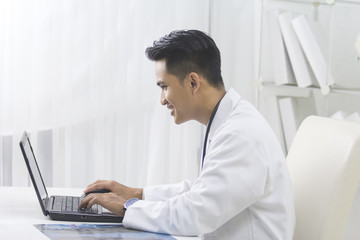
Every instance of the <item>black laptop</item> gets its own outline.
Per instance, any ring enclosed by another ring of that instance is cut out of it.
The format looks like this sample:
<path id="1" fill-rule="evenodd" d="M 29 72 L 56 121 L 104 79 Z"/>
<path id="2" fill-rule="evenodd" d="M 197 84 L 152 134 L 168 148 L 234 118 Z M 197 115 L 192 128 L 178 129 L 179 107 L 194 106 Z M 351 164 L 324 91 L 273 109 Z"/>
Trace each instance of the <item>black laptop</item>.
<path id="1" fill-rule="evenodd" d="M 93 222 L 111 222 L 122 223 L 123 217 L 118 216 L 108 211 L 101 206 L 96 204 L 90 209 L 78 209 L 78 206 L 81 201 L 82 197 L 74 196 L 51 196 L 49 197 L 38 165 L 27 133 L 25 131 L 19 144 L 23 155 L 36 193 L 42 210 L 45 216 L 49 215 L 51 219 L 55 220 L 70 221 Z"/>

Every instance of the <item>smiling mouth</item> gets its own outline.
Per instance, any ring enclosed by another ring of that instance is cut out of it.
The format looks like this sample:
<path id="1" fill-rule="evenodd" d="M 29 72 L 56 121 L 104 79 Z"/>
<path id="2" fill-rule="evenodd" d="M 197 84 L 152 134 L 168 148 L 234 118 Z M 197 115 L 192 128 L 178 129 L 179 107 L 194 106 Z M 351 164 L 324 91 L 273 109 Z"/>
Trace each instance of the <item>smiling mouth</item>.
<path id="1" fill-rule="evenodd" d="M 172 105 L 168 105 L 167 108 L 171 111 L 171 115 L 174 116 L 174 107 Z"/>

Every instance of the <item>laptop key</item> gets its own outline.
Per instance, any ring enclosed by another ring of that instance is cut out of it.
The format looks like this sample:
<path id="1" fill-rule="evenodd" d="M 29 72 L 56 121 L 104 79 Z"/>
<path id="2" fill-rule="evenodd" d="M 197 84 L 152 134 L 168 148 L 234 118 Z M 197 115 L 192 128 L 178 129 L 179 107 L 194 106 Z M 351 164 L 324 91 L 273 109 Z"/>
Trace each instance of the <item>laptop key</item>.
<path id="1" fill-rule="evenodd" d="M 72 205 L 72 209 L 73 211 L 77 211 L 79 204 L 79 198 L 75 197 L 73 199 Z"/>
<path id="2" fill-rule="evenodd" d="M 59 197 L 54 197 L 53 207 L 52 210 L 55 211 L 61 211 L 61 209 L 62 199 Z"/>
<path id="3" fill-rule="evenodd" d="M 91 209 L 92 214 L 93 213 L 97 213 L 98 211 L 98 205 L 96 204 L 94 204 Z"/>
<path id="4" fill-rule="evenodd" d="M 67 196 L 66 199 L 66 205 L 67 207 L 71 207 L 72 205 L 72 197 Z"/>
<path id="5" fill-rule="evenodd" d="M 62 197 L 61 200 L 62 201 L 61 206 L 61 211 L 65 211 L 66 207 L 66 198 L 64 197 Z"/>
<path id="6" fill-rule="evenodd" d="M 65 211 L 68 212 L 72 212 L 72 197 L 66 196 L 66 204 Z"/>

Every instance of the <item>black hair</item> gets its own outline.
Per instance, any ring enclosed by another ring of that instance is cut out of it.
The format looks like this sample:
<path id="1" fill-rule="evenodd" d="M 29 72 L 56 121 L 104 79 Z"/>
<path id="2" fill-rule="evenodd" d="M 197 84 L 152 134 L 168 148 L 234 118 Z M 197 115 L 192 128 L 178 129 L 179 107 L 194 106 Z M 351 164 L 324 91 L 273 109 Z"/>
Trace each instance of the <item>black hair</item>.
<path id="1" fill-rule="evenodd" d="M 225 86 L 221 75 L 221 63 L 220 52 L 213 39 L 205 33 L 197 30 L 176 30 L 154 42 L 152 47 L 148 47 L 145 52 L 145 53 L 149 60 L 155 61 L 165 59 L 167 72 L 178 77 L 181 82 L 185 79 L 186 75 L 192 72 L 196 72 L 206 78 L 210 85 L 216 87 L 216 88 Z"/>

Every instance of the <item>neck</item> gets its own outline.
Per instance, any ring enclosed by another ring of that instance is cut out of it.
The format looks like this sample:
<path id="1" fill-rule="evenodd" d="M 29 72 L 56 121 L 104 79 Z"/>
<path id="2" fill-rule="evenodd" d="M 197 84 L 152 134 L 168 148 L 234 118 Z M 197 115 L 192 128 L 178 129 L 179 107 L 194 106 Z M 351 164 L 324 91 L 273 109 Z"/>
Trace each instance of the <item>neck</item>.
<path id="1" fill-rule="evenodd" d="M 208 91 L 204 92 L 203 96 L 201 100 L 201 110 L 200 112 L 198 121 L 203 124 L 207 125 L 210 119 L 212 113 L 215 107 L 225 94 L 226 93 L 225 89 L 221 88 L 223 89 L 210 88 Z"/>

